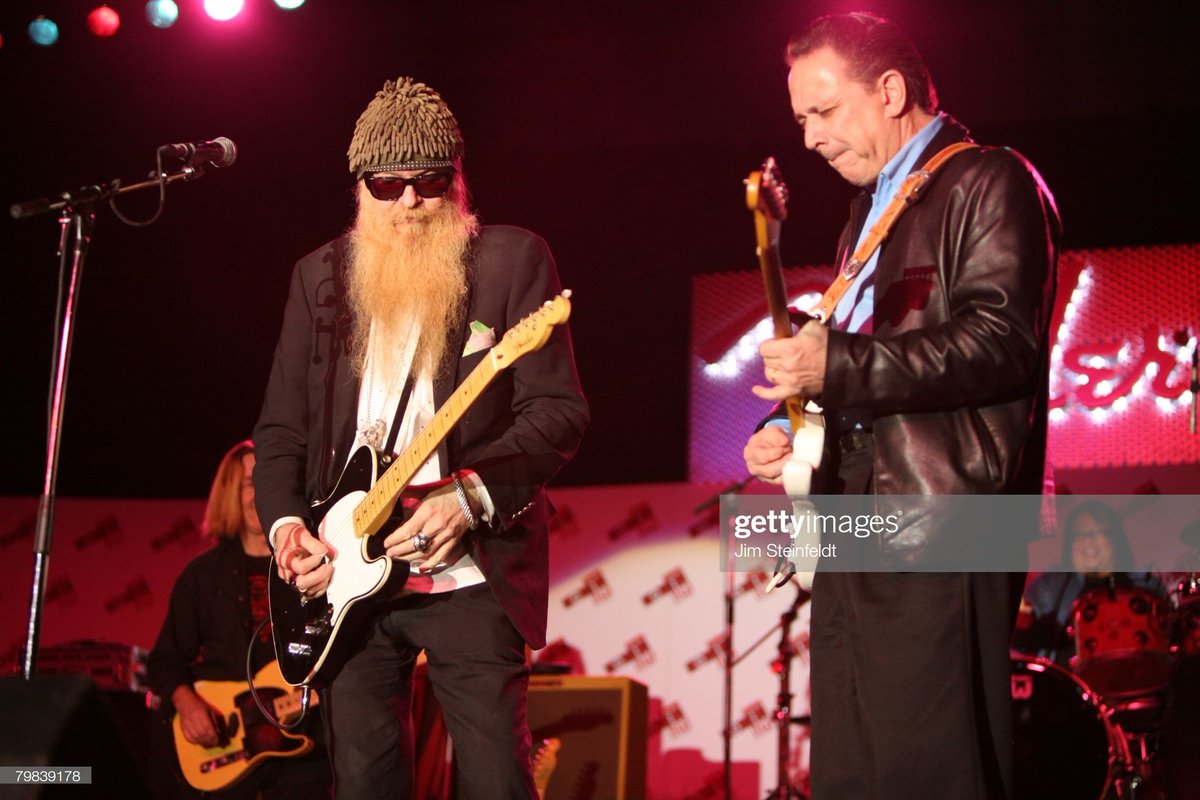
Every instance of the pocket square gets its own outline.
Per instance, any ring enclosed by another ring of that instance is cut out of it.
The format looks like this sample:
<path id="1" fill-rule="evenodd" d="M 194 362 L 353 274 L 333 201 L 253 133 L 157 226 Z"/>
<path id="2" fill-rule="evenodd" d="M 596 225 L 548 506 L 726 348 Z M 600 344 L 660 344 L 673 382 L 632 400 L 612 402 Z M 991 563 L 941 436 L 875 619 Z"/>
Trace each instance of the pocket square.
<path id="1" fill-rule="evenodd" d="M 477 320 L 470 323 L 470 334 L 461 356 L 465 357 L 477 352 L 488 349 L 496 343 L 495 330 Z"/>

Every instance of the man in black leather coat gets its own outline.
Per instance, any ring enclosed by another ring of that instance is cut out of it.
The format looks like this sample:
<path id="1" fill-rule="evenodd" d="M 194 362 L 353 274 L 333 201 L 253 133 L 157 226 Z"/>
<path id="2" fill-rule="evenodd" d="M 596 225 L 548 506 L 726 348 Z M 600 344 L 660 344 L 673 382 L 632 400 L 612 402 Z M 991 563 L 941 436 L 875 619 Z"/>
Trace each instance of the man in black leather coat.
<path id="1" fill-rule="evenodd" d="M 762 344 L 767 387 L 755 387 L 758 397 L 779 401 L 796 394 L 819 399 L 827 425 L 825 452 L 814 488 L 824 493 L 938 495 L 1040 493 L 1045 454 L 1049 326 L 1060 227 L 1053 199 L 1031 164 L 1009 149 L 978 146 L 952 156 L 903 215 L 836 308 L 829 326 L 807 321 L 793 337 Z M 812 612 L 812 787 L 818 798 L 1001 798 L 1014 796 L 1008 643 L 1024 574 L 983 572 L 996 562 L 955 547 L 969 532 L 936 514 L 876 542 L 877 571 L 866 573 L 821 572 L 815 577 Z M 840 239 L 836 265 L 842 269 L 906 176 L 948 145 L 968 139 L 967 130 L 939 110 L 929 71 L 910 40 L 893 24 L 867 13 L 816 19 L 788 44 L 789 91 L 807 146 L 851 183 L 862 188 Z M 767 423 L 749 439 L 744 455 L 751 474 L 777 483 L 791 454 L 791 438 L 783 427 Z M 969 572 L 920 572 L 939 553 L 953 553 Z M 1015 533 L 1014 551 L 1022 552 L 1025 531 Z"/>

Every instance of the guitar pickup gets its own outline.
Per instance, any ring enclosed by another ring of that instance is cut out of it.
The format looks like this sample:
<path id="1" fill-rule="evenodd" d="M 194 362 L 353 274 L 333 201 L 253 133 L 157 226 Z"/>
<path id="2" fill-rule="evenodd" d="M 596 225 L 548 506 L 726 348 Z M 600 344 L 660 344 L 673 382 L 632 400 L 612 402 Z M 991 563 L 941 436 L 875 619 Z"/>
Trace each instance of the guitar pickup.
<path id="1" fill-rule="evenodd" d="M 303 657 L 307 657 L 311 656 L 313 652 L 313 648 L 309 645 L 301 643 L 292 642 L 288 644 L 287 649 L 288 654 L 292 656 Z"/>
<path id="2" fill-rule="evenodd" d="M 326 608 L 326 613 L 320 617 L 310 619 L 305 622 L 303 630 L 306 637 L 322 637 L 329 633 L 331 628 L 332 606 Z"/>
<path id="3" fill-rule="evenodd" d="M 201 763 L 199 770 L 202 774 L 207 774 L 223 767 L 243 761 L 249 761 L 249 755 L 244 749 L 236 752 L 224 755 Z"/>

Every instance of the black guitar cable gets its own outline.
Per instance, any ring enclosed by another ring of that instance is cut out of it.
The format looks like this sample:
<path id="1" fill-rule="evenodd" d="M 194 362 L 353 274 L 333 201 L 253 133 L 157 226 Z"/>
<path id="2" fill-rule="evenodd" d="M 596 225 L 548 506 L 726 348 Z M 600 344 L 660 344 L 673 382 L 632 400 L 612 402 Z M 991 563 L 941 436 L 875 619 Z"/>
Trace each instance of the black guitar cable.
<path id="1" fill-rule="evenodd" d="M 304 722 L 309 711 L 312 688 L 306 684 L 301 689 L 300 714 L 294 722 L 286 724 L 279 720 L 270 712 L 262 701 L 254 684 L 252 656 L 255 642 L 263 628 L 270 620 L 269 616 L 263 619 L 253 631 L 247 651 L 246 660 L 246 667 L 247 681 L 251 695 L 264 718 L 278 729 L 289 732 L 297 730 Z"/>

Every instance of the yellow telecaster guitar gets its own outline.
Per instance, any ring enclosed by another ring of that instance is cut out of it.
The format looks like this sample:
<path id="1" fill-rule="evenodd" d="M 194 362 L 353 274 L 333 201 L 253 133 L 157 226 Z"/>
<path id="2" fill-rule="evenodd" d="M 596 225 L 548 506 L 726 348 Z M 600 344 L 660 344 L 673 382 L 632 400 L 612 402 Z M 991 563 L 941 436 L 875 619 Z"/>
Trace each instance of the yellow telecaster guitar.
<path id="1" fill-rule="evenodd" d="M 761 170 L 753 171 L 745 181 L 747 206 L 754 216 L 757 250 L 768 307 L 773 323 L 775 338 L 792 337 L 792 320 L 788 310 L 786 286 L 778 248 L 781 225 L 787 214 L 788 190 L 778 174 L 778 168 L 773 158 L 768 158 Z M 813 472 L 820 464 L 823 452 L 825 430 L 820 408 L 810 400 L 798 396 L 788 398 L 785 404 L 792 434 L 792 456 L 783 468 L 783 486 L 793 503 L 796 517 L 813 512 L 812 504 L 802 499 L 811 493 Z M 797 565 L 797 580 L 804 589 L 811 589 L 812 571 L 815 561 Z M 794 539 L 794 544 L 804 544 L 806 536 L 802 533 Z M 819 537 L 813 535 L 808 543 L 819 544 Z"/>
<path id="2" fill-rule="evenodd" d="M 175 746 L 181 770 L 188 783 L 197 790 L 214 791 L 226 788 L 247 775 L 249 771 L 266 759 L 295 757 L 310 752 L 314 745 L 309 737 L 279 730 L 263 717 L 252 696 L 246 681 L 197 681 L 193 688 L 206 702 L 220 712 L 223 745 L 204 747 L 188 741 L 183 734 L 178 713 L 173 720 Z M 297 718 L 300 711 L 300 690 L 295 690 L 285 682 L 276 661 L 272 661 L 255 674 L 254 685 L 264 703 L 277 719 L 285 724 Z M 313 693 L 310 707 L 316 705 L 317 697 Z"/>

